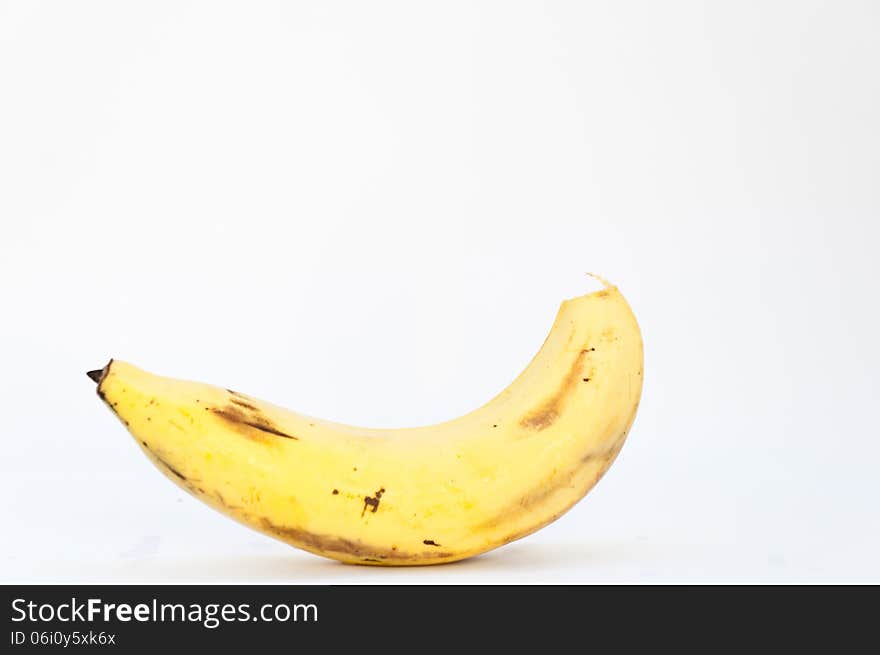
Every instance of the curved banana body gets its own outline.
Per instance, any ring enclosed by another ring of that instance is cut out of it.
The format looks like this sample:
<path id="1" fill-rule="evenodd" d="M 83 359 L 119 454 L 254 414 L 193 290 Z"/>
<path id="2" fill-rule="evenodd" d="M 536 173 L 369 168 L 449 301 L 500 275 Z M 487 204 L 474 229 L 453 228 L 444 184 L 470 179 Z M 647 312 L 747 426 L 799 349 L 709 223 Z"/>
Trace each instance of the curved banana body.
<path id="1" fill-rule="evenodd" d="M 642 386 L 643 348 L 638 325 L 626 301 L 614 286 L 563 303 L 544 345 L 521 375 L 491 402 L 455 420 L 428 427 L 383 430 L 352 427 L 302 415 L 237 392 L 208 385 L 156 376 L 117 359 L 89 376 L 98 381 L 98 394 L 132 433 L 144 452 L 167 477 L 207 504 L 250 527 L 312 553 L 351 563 L 415 565 L 449 562 L 473 556 L 532 533 L 567 511 L 595 485 L 620 451 L 636 414 Z"/>

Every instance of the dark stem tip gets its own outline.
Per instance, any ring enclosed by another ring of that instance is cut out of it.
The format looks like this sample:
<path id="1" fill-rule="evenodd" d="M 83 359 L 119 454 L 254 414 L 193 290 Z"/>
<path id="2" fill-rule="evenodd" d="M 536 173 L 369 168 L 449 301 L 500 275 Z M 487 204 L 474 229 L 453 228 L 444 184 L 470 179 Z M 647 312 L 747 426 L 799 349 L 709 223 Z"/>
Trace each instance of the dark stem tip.
<path id="1" fill-rule="evenodd" d="M 105 367 L 101 369 L 92 370 L 87 372 L 86 375 L 94 382 L 99 385 L 106 375 L 113 361 L 112 358 Z"/>

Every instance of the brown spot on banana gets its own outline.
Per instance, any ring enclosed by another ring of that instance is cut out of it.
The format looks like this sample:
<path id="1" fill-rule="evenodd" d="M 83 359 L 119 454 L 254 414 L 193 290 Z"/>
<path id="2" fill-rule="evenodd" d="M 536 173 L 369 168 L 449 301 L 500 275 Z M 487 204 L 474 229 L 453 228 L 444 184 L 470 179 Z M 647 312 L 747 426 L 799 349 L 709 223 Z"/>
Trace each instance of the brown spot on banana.
<path id="1" fill-rule="evenodd" d="M 369 505 L 372 509 L 372 513 L 377 513 L 379 505 L 382 496 L 385 492 L 385 488 L 381 488 L 376 491 L 373 497 L 365 496 L 364 501 L 364 506 L 362 510 L 361 517 L 363 517 Z"/>
<path id="2" fill-rule="evenodd" d="M 551 425 L 556 421 L 567 398 L 579 379 L 581 379 L 584 360 L 587 354 L 594 351 L 594 348 L 586 349 L 581 350 L 572 365 L 568 373 L 554 394 L 539 407 L 522 418 L 520 422 L 521 427 L 535 431 L 542 431 Z"/>
<path id="3" fill-rule="evenodd" d="M 230 402 L 247 410 L 255 412 L 259 412 L 259 410 L 248 397 L 240 393 L 230 389 L 225 390 L 231 395 Z"/>
<path id="4" fill-rule="evenodd" d="M 244 436 L 255 441 L 266 442 L 265 434 L 268 434 L 292 440 L 298 440 L 298 438 L 279 429 L 257 410 L 248 410 L 235 405 L 229 405 L 221 408 L 207 408 L 217 416 L 225 420 L 237 429 Z"/>
<path id="5" fill-rule="evenodd" d="M 230 400 L 233 404 L 244 409 L 252 411 L 259 411 L 257 407 L 253 405 L 248 402 L 235 397 Z"/>
<path id="6" fill-rule="evenodd" d="M 359 540 L 349 539 L 332 535 L 325 535 L 313 533 L 299 528 L 278 525 L 264 517 L 258 521 L 263 530 L 281 540 L 302 548 L 321 554 L 332 554 L 346 558 L 356 558 L 362 561 L 370 559 L 380 562 L 389 561 L 403 562 L 407 561 L 441 559 L 452 557 L 455 553 L 444 551 L 429 551 L 417 553 L 412 553 L 399 550 L 365 543 Z"/>

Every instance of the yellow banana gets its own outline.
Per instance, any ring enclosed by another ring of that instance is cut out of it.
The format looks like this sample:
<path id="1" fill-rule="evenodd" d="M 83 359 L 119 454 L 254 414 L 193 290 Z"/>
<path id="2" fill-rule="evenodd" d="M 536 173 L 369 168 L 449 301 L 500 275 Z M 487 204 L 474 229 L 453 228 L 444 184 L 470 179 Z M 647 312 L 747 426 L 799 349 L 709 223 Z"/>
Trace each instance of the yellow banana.
<path id="1" fill-rule="evenodd" d="M 344 562 L 389 565 L 419 565 L 449 562 L 473 556 L 532 533 L 565 513 L 594 486 L 618 455 L 635 417 L 642 388 L 643 347 L 639 328 L 630 307 L 616 287 L 607 284 L 603 290 L 563 302 L 545 343 L 524 371 L 492 401 L 458 419 L 428 427 L 383 430 L 354 427 L 306 416 L 231 390 L 153 375 L 117 359 L 88 375 L 98 383 L 97 393 L 132 433 L 146 455 L 171 480 L 212 507 L 250 527 L 305 550 Z"/>

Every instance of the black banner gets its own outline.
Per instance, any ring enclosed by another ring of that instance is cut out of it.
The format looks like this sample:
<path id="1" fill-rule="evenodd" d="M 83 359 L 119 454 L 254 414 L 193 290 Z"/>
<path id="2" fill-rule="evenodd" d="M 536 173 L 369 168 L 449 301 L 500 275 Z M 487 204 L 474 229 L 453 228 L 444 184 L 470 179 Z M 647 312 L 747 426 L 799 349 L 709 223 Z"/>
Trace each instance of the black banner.
<path id="1" fill-rule="evenodd" d="M 351 644 L 372 645 L 367 652 L 397 649 L 408 644 L 411 651 L 430 652 L 445 643 L 456 644 L 466 633 L 490 637 L 496 645 L 522 645 L 524 638 L 584 644 L 611 638 L 619 645 L 637 644 L 646 638 L 656 644 L 701 643 L 708 647 L 721 644 L 766 645 L 773 639 L 786 646 L 804 639 L 814 646 L 825 640 L 837 649 L 863 635 L 873 641 L 871 631 L 880 609 L 880 590 L 876 587 L 680 587 L 640 586 L 616 587 L 474 586 L 359 586 L 337 587 L 280 586 L 9 586 L 1 588 L 6 625 L 4 652 L 64 648 L 117 649 L 121 652 L 186 646 L 236 648 L 317 644 L 324 648 Z M 409 641 L 414 633 L 421 642 Z"/>

